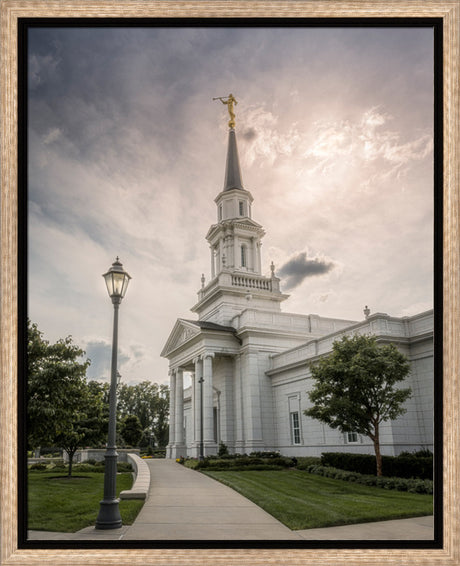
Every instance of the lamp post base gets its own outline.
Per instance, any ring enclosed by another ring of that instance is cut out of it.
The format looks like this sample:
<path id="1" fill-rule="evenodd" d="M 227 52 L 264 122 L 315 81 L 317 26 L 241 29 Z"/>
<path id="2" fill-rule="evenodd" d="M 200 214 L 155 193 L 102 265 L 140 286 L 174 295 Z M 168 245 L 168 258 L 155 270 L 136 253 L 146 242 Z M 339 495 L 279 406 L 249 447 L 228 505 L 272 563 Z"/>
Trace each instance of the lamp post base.
<path id="1" fill-rule="evenodd" d="M 119 510 L 119 498 L 114 500 L 106 501 L 102 500 L 100 503 L 100 508 L 97 520 L 95 526 L 96 529 L 106 530 L 111 529 L 122 528 L 122 521 L 121 516 Z"/>

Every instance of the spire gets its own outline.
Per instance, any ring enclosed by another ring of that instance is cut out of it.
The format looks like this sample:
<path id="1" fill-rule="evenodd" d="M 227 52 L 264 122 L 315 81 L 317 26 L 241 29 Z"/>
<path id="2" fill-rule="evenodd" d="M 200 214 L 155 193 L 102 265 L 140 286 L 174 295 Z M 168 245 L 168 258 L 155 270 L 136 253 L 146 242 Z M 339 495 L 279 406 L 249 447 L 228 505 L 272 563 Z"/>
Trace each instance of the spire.
<path id="1" fill-rule="evenodd" d="M 225 177 L 224 186 L 224 191 L 234 189 L 240 189 L 244 190 L 242 180 L 240 167 L 237 147 L 235 130 L 233 128 L 229 130 L 228 146 Z"/>
<path id="2" fill-rule="evenodd" d="M 220 100 L 228 109 L 230 119 L 228 123 L 229 129 L 229 137 L 227 157 L 224 187 L 223 191 L 238 189 L 244 190 L 242 182 L 241 173 L 236 142 L 234 105 L 239 104 L 231 92 L 227 97 L 216 97 L 212 100 Z"/>

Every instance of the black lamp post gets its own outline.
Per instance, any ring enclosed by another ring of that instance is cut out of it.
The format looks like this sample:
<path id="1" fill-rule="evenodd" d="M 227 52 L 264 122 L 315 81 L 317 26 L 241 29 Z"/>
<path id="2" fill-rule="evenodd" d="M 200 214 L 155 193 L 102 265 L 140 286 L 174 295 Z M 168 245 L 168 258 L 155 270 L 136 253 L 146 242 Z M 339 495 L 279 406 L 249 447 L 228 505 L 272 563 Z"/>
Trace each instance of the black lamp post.
<path id="1" fill-rule="evenodd" d="M 116 497 L 117 454 L 116 449 L 116 417 L 117 395 L 117 370 L 118 314 L 119 306 L 125 295 L 130 278 L 117 257 L 108 272 L 103 275 L 114 307 L 113 340 L 112 344 L 111 377 L 109 400 L 109 423 L 107 448 L 105 458 L 104 495 L 100 504 L 100 508 L 96 523 L 96 529 L 114 529 L 123 526 L 119 510 L 119 501 Z"/>

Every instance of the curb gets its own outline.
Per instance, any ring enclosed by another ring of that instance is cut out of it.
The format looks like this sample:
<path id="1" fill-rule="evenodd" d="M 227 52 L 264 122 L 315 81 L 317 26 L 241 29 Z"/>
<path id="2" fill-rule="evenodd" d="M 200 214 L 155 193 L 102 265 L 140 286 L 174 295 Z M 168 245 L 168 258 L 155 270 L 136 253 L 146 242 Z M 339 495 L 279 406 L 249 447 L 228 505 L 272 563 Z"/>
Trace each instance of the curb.
<path id="1" fill-rule="evenodd" d="M 136 477 L 132 489 L 121 491 L 119 495 L 120 499 L 146 499 L 150 485 L 150 471 L 147 463 L 136 454 L 131 453 L 126 455 L 128 461 L 133 466 Z"/>

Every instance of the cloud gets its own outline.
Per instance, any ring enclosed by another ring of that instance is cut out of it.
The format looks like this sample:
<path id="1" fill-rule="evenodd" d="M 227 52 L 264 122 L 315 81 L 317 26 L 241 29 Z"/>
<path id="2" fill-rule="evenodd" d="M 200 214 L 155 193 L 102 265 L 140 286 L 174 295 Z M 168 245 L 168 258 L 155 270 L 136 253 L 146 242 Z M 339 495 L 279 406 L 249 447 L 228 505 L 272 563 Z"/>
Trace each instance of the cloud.
<path id="1" fill-rule="evenodd" d="M 350 169 L 357 169 L 379 164 L 379 173 L 371 177 L 374 184 L 380 178 L 399 177 L 405 173 L 412 162 L 422 160 L 430 154 L 433 148 L 433 139 L 431 133 L 425 132 L 410 141 L 403 142 L 401 131 L 392 130 L 387 125 L 394 117 L 377 107 L 373 107 L 363 112 L 359 120 L 317 121 L 313 128 L 313 142 L 306 145 L 304 151 L 304 157 L 311 162 L 310 173 L 318 172 L 324 175 L 328 175 L 344 161 L 348 164 Z"/>
<path id="2" fill-rule="evenodd" d="M 249 142 L 254 140 L 257 136 L 257 132 L 255 128 L 253 127 L 246 127 L 242 132 L 241 137 L 245 140 Z"/>
<path id="3" fill-rule="evenodd" d="M 301 284 L 306 278 L 325 274 L 331 271 L 335 266 L 334 262 L 325 258 L 318 257 L 308 258 L 306 251 L 297 254 L 290 259 L 279 269 L 278 273 L 281 278 L 285 279 L 285 287 L 286 291 L 291 290 Z"/>
<path id="4" fill-rule="evenodd" d="M 95 379 L 109 381 L 110 379 L 110 373 L 112 349 L 112 344 L 102 339 L 91 339 L 84 344 L 86 352 L 86 356 L 91 360 L 91 364 L 87 371 L 87 374 L 90 379 Z M 118 367 L 122 372 L 122 367 L 130 361 L 130 356 L 125 352 L 118 349 Z"/>
<path id="5" fill-rule="evenodd" d="M 296 124 L 291 124 L 287 131 L 283 131 L 278 115 L 260 106 L 250 106 L 248 109 L 241 112 L 241 121 L 246 125 L 245 132 L 242 137 L 245 144 L 243 155 L 243 159 L 246 164 L 250 166 L 257 160 L 264 164 L 273 165 L 276 159 L 282 156 L 288 156 L 293 154 L 301 138 L 296 128 Z"/>

